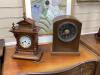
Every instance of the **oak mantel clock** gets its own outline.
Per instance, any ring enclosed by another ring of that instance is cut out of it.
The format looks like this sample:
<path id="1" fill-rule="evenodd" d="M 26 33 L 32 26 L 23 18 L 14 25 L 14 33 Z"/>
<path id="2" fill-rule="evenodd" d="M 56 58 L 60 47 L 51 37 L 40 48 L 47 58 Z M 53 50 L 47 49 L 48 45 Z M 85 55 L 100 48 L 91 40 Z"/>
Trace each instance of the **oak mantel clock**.
<path id="1" fill-rule="evenodd" d="M 34 21 L 34 20 L 27 18 L 25 18 L 16 24 L 19 24 L 15 26 L 14 22 L 12 25 L 13 25 L 11 30 L 10 30 L 14 35 L 16 39 L 17 45 L 16 43 L 16 48 L 14 53 L 13 58 L 28 59 L 31 59 L 37 61 L 39 61 L 42 55 L 42 52 L 38 45 L 38 31 L 39 29 L 36 25 Z"/>
<path id="2" fill-rule="evenodd" d="M 75 18 L 71 16 L 62 15 L 64 16 L 59 16 L 54 19 L 53 26 L 53 44 L 52 53 L 55 54 L 55 53 L 57 54 L 61 53 L 59 54 L 63 53 L 74 54 L 79 54 L 79 42 L 80 38 L 81 28 L 82 24 Z"/>

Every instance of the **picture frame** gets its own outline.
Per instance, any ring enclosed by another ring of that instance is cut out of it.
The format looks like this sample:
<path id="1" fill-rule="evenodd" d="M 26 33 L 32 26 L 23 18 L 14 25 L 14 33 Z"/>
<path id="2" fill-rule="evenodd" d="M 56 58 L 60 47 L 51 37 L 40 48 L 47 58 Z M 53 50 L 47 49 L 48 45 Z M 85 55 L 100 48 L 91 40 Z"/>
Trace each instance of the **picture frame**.
<path id="1" fill-rule="evenodd" d="M 100 0 L 76 0 L 79 2 L 99 2 Z"/>
<path id="2" fill-rule="evenodd" d="M 53 23 L 53 19 L 57 16 L 64 15 L 71 15 L 72 14 L 71 10 L 72 12 L 72 1 L 74 0 L 25 0 L 25 6 L 26 16 L 29 18 L 31 18 L 35 20 L 40 28 L 39 34 L 42 35 L 42 34 L 47 35 L 52 35 L 53 34 L 52 30 L 53 32 L 52 28 L 54 27 L 52 27 Z M 50 5 L 46 5 L 46 1 L 50 1 L 49 4 Z M 58 6 L 57 4 L 58 2 Z M 54 8 L 54 12 L 53 10 Z M 53 1 L 55 2 L 52 2 Z M 60 1 L 62 2 L 59 2 Z M 53 5 L 55 6 L 52 6 Z M 49 7 L 50 6 L 52 7 Z"/>

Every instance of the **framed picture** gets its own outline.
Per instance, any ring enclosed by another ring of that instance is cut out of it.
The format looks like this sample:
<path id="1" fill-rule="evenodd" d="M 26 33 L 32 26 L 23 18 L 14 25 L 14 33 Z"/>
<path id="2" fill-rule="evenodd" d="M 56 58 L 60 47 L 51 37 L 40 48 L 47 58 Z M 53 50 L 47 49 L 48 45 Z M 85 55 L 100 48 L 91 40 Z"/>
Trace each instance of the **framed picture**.
<path id="1" fill-rule="evenodd" d="M 69 15 L 71 12 L 71 1 L 73 0 L 25 0 L 26 6 L 26 14 L 29 18 L 33 18 L 38 24 L 38 25 L 40 28 L 39 34 L 52 34 L 53 32 L 52 33 L 53 29 L 52 31 L 53 26 L 52 28 L 53 23 L 53 19 L 57 16 L 63 15 L 67 15 L 66 14 L 67 11 Z M 66 5 L 69 4 L 69 6 Z M 69 8 L 66 8 L 67 7 Z"/>
<path id="2" fill-rule="evenodd" d="M 79 2 L 90 2 L 94 1 L 95 2 L 100 1 L 100 0 L 76 0 Z"/>

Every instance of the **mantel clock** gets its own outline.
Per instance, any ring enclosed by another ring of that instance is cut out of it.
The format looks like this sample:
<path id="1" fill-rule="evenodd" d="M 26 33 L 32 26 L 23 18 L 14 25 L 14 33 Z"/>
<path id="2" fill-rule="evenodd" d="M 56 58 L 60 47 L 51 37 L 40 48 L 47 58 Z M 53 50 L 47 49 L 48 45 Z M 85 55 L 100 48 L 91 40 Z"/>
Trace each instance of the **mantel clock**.
<path id="1" fill-rule="evenodd" d="M 57 53 L 55 54 L 60 53 L 66 53 L 75 54 L 79 54 L 79 42 L 80 38 L 81 28 L 82 24 L 75 18 L 71 16 L 62 15 L 64 16 L 59 16 L 54 19 L 53 26 L 53 44 L 52 53 Z"/>
<path id="2" fill-rule="evenodd" d="M 10 30 L 14 35 L 16 39 L 17 45 L 16 43 L 16 47 L 13 57 L 14 58 L 29 59 L 36 60 L 34 61 L 39 61 L 42 55 L 42 52 L 39 46 L 38 45 L 38 33 L 39 29 L 37 25 L 36 25 L 34 20 L 28 18 L 24 18 L 24 20 L 22 20 L 16 24 L 19 24 L 15 26 L 14 22 L 12 25 L 13 25 L 11 30 Z"/>

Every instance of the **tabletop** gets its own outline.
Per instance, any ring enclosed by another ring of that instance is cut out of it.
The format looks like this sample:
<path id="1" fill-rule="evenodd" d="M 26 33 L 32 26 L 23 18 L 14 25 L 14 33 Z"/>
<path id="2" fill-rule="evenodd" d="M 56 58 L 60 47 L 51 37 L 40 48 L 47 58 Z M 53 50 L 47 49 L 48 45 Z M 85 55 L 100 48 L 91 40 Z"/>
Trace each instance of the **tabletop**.
<path id="1" fill-rule="evenodd" d="M 49 44 L 47 45 L 42 45 L 41 48 L 42 49 L 44 50 L 44 53 L 42 58 L 40 62 L 35 62 L 31 60 L 26 60 L 14 59 L 12 58 L 13 52 L 15 48 L 15 46 L 8 47 L 6 48 L 4 62 L 5 60 L 3 68 L 3 75 L 18 75 L 20 72 L 20 74 L 23 73 L 27 74 L 32 73 L 46 72 L 47 73 L 60 72 L 66 69 L 67 70 L 72 68 L 78 65 L 87 61 L 96 61 L 97 59 L 97 57 L 95 55 L 82 45 L 80 45 L 80 55 L 51 55 L 50 50 L 51 52 L 52 46 L 53 45 Z"/>
<path id="2" fill-rule="evenodd" d="M 85 35 L 81 36 L 81 43 L 87 47 L 92 51 L 98 55 L 99 57 L 100 55 L 100 40 L 97 40 L 95 36 L 95 34 L 87 34 L 89 35 Z"/>

